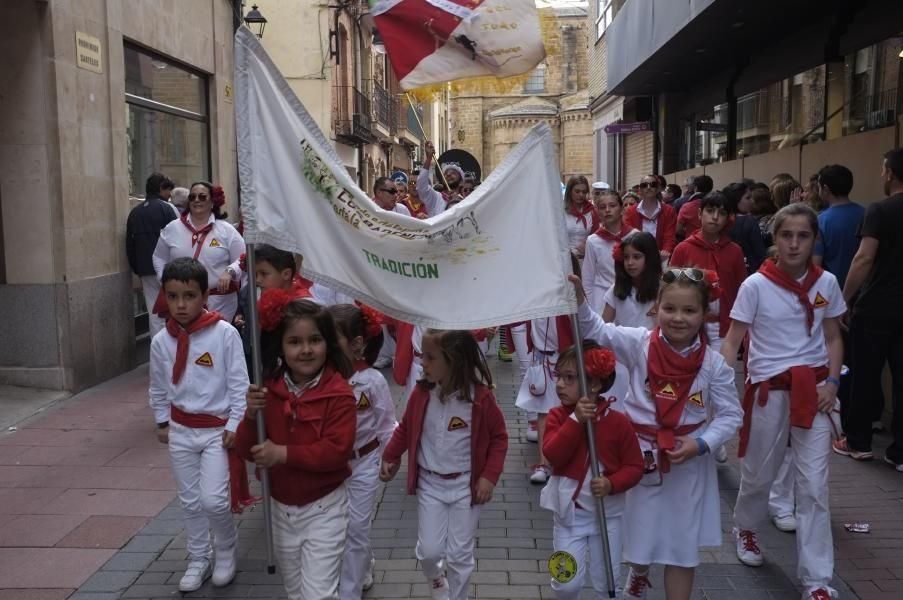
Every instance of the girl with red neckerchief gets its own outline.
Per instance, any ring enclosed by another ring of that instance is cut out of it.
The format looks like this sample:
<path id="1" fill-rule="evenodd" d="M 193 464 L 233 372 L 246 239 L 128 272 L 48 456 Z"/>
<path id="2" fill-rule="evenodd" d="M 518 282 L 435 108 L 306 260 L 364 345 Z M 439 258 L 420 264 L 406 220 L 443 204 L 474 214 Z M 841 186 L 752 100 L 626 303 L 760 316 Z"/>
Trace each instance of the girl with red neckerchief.
<path id="1" fill-rule="evenodd" d="M 589 183 L 586 177 L 578 175 L 570 178 L 566 186 L 564 195 L 565 205 L 565 219 L 569 248 L 574 255 L 581 260 L 584 256 L 587 238 L 599 228 L 600 222 L 599 214 L 595 206 L 589 198 Z"/>
<path id="2" fill-rule="evenodd" d="M 586 287 L 587 299 L 591 307 L 598 312 L 602 312 L 604 296 L 615 282 L 615 264 L 613 256 L 614 247 L 635 229 L 623 222 L 623 202 L 621 197 L 616 191 L 608 190 L 602 193 L 596 204 L 600 214 L 601 224 L 594 234 L 589 236 L 586 243 L 584 260 L 582 266 L 582 279 Z"/>
<path id="3" fill-rule="evenodd" d="M 612 349 L 629 371 L 629 392 L 625 401 L 625 412 L 635 428 L 644 458 L 645 474 L 639 484 L 628 491 L 625 497 L 623 559 L 631 565 L 624 590 L 624 598 L 637 599 L 646 598 L 650 563 L 665 565 L 664 584 L 667 600 L 690 600 L 700 548 L 721 546 L 720 502 L 716 466 L 710 451 L 731 439 L 743 420 L 732 370 L 719 353 L 708 347 L 702 330 L 710 292 L 704 271 L 696 269 L 669 269 L 662 275 L 658 298 L 658 325 L 652 332 L 644 328 L 623 327 L 605 322 L 586 304 L 579 278 L 573 277 L 580 306 L 578 314 L 583 336 Z"/>

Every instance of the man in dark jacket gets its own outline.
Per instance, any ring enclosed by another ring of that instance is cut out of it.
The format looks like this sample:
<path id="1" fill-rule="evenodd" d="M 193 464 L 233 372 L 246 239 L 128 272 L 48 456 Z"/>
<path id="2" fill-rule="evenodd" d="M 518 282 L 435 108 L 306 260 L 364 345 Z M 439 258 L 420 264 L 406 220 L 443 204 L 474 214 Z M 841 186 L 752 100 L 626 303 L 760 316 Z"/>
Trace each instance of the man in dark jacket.
<path id="1" fill-rule="evenodd" d="M 165 199 L 171 193 L 174 183 L 161 173 L 154 173 L 146 180 L 146 196 L 143 202 L 132 209 L 128 217 L 126 232 L 126 252 L 131 269 L 141 280 L 149 318 L 149 328 L 151 337 L 163 328 L 164 324 L 163 320 L 151 313 L 160 289 L 160 282 L 153 267 L 152 258 L 161 230 L 170 222 L 178 217 L 178 210 Z"/>

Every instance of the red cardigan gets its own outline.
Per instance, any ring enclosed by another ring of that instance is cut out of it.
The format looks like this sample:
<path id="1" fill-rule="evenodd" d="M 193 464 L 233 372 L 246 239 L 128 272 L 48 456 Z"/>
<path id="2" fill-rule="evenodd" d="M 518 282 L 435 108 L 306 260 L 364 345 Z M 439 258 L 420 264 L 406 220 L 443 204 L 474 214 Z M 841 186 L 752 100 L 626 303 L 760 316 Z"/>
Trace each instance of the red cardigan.
<path id="1" fill-rule="evenodd" d="M 656 228 L 656 241 L 660 251 L 673 252 L 676 244 L 676 235 L 677 215 L 673 207 L 660 201 L 660 211 L 656 219 L 657 223 Z M 643 231 L 642 222 L 644 218 L 637 210 L 637 205 L 633 205 L 628 208 L 624 218 L 626 224 L 639 231 Z"/>
<path id="2" fill-rule="evenodd" d="M 605 476 L 611 483 L 613 493 L 622 493 L 638 484 L 644 474 L 644 462 L 636 435 L 628 418 L 618 411 L 606 409 L 596 422 L 594 427 L 596 451 Z M 553 474 L 576 480 L 582 484 L 589 465 L 589 452 L 586 435 L 586 426 L 572 418 L 573 407 L 558 406 L 552 409 L 547 418 L 542 450 L 544 455 L 552 467 Z"/>
<path id="3" fill-rule="evenodd" d="M 503 470 L 508 443 L 504 417 L 491 391 L 485 385 L 476 385 L 472 411 L 471 432 L 471 490 L 475 493 L 476 483 L 481 476 L 496 485 Z M 384 462 L 398 463 L 406 451 L 408 456 L 407 493 L 412 495 L 416 493 L 419 470 L 417 455 L 430 394 L 427 385 L 418 384 L 409 398 L 403 418 L 395 430 L 382 455 Z"/>
<path id="4" fill-rule="evenodd" d="M 303 506 L 330 493 L 345 481 L 351 474 L 349 465 L 356 433 L 356 405 L 352 389 L 340 374 L 328 367 L 323 370 L 319 384 L 295 398 L 289 393 L 285 382 L 281 377 L 267 382 L 268 395 L 264 413 L 264 420 L 268 438 L 274 443 L 287 446 L 287 459 L 285 464 L 270 467 L 271 494 L 273 498 L 286 505 Z M 235 444 L 240 457 L 252 462 L 251 447 L 257 444 L 256 422 L 245 417 L 238 427 Z"/>
<path id="5" fill-rule="evenodd" d="M 719 331 L 721 338 L 726 336 L 731 323 L 730 314 L 742 283 L 748 274 L 742 249 L 724 233 L 716 244 L 710 244 L 704 240 L 699 231 L 678 244 L 670 260 L 670 267 L 694 267 L 717 272 L 721 291 L 719 309 Z"/>

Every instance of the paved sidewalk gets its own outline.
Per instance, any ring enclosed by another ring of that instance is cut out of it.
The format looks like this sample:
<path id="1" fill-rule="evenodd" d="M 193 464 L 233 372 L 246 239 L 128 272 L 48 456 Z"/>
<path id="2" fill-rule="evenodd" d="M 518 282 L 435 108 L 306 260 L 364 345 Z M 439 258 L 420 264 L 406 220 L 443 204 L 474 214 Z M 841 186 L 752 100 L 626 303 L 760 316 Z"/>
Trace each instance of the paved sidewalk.
<path id="1" fill-rule="evenodd" d="M 146 373 L 138 370 L 69 400 L 12 434 L 0 439 L 0 469 L 0 589 L 0 600 L 178 598 L 176 584 L 186 563 L 180 511 L 175 501 L 166 452 L 155 440 L 145 402 Z M 551 552 L 551 515 L 539 507 L 539 488 L 526 480 L 537 447 L 522 440 L 526 424 L 513 406 L 517 383 L 516 366 L 490 360 L 497 382 L 497 395 L 505 413 L 511 438 L 506 468 L 492 502 L 482 513 L 476 550 L 477 568 L 472 579 L 471 598 L 552 598 L 546 562 Z M 903 478 L 882 463 L 860 464 L 833 456 L 831 499 L 837 553 L 835 586 L 843 599 L 896 600 L 903 598 Z M 728 534 L 722 547 L 706 551 L 696 577 L 695 600 L 796 600 L 801 596 L 795 585 L 795 537 L 768 527 L 761 534 L 767 565 L 754 570 L 738 564 Z M 428 591 L 413 554 L 416 537 L 416 502 L 404 494 L 402 473 L 381 491 L 372 537 L 376 560 L 375 585 L 363 598 L 429 598 Z M 265 574 L 262 520 L 260 508 L 239 516 L 241 561 L 235 583 L 221 590 L 207 586 L 185 597 L 284 598 L 279 577 Z M 739 482 L 734 458 L 729 466 L 721 467 L 723 529 L 729 529 L 729 512 Z M 844 521 L 871 521 L 872 534 L 851 534 L 843 530 Z M 651 600 L 663 599 L 661 570 L 653 570 Z"/>

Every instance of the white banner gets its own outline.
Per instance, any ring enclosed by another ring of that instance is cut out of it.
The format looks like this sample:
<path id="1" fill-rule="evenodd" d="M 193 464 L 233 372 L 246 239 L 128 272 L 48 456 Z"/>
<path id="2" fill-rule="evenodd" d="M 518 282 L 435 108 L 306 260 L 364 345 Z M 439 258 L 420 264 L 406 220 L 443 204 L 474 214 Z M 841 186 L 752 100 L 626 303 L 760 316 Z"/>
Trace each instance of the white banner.
<path id="1" fill-rule="evenodd" d="M 235 37 L 236 101 L 239 171 L 246 242 L 268 244 L 303 255 L 303 274 L 406 322 L 445 329 L 472 329 L 530 319 L 576 312 L 575 293 L 564 277 L 571 271 L 556 155 L 548 125 L 537 126 L 468 198 L 442 213 L 424 221 L 380 209 L 353 181 L 334 150 L 266 54 L 256 36 L 242 26 Z"/>

